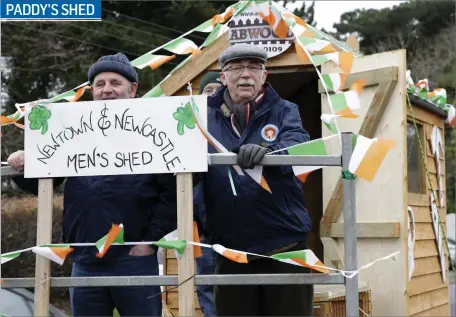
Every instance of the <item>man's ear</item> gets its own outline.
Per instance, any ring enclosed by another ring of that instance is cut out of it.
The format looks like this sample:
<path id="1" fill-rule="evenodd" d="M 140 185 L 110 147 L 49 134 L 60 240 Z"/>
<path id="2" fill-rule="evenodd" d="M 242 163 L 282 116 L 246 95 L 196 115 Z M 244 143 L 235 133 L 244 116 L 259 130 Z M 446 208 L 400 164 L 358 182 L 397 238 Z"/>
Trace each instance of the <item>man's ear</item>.
<path id="1" fill-rule="evenodd" d="M 133 98 L 136 96 L 137 89 L 138 87 L 138 83 L 133 82 L 131 85 L 130 93 L 130 97 Z"/>
<path id="2" fill-rule="evenodd" d="M 224 72 L 220 72 L 220 79 L 223 85 L 226 86 L 226 78 Z"/>

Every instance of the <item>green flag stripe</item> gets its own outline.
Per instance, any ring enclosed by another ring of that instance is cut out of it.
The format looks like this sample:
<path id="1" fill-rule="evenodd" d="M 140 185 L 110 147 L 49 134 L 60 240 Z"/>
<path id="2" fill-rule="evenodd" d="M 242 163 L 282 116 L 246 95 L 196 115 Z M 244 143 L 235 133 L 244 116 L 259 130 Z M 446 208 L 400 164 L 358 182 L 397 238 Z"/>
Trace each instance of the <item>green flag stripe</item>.
<path id="1" fill-rule="evenodd" d="M 155 57 L 155 55 L 147 53 L 148 54 L 145 54 L 132 61 L 131 64 L 132 66 L 137 67 L 143 65 L 147 63 L 148 65 Z"/>
<path id="2" fill-rule="evenodd" d="M 220 35 L 219 34 L 221 30 L 222 26 L 221 24 L 217 24 L 216 26 L 209 35 L 206 39 L 202 46 L 202 47 L 206 47 L 213 43 Z"/>
<path id="3" fill-rule="evenodd" d="M 305 251 L 301 250 L 297 250 L 299 251 L 293 251 L 281 253 L 276 254 L 271 256 L 272 258 L 277 259 L 287 259 L 298 258 L 303 260 L 306 261 L 306 255 Z"/>
<path id="4" fill-rule="evenodd" d="M 311 56 L 311 60 L 314 65 L 317 66 L 321 65 L 329 60 L 328 59 L 325 55 L 314 55 L 316 56 Z"/>
<path id="5" fill-rule="evenodd" d="M 201 24 L 195 28 L 194 27 L 193 31 L 204 32 L 209 32 L 204 30 L 206 30 L 212 26 L 212 19 L 210 19 L 205 22 Z"/>
<path id="6" fill-rule="evenodd" d="M 339 94 L 334 94 L 329 96 L 334 111 L 337 112 L 342 110 L 347 107 L 347 103 L 345 95 L 345 93 L 337 93 Z"/>
<path id="7" fill-rule="evenodd" d="M 320 139 L 308 142 L 295 146 L 292 147 L 288 149 L 288 153 L 291 155 L 327 155 L 326 147 L 324 141 L 321 139 Z"/>
<path id="8" fill-rule="evenodd" d="M 323 80 L 328 90 L 330 90 L 334 91 L 334 87 L 333 82 L 330 75 L 328 74 L 324 74 L 322 75 L 323 79 Z"/>
<path id="9" fill-rule="evenodd" d="M 160 85 L 157 85 L 151 90 L 143 96 L 143 98 L 152 97 L 161 97 L 159 96 L 163 95 L 163 91 Z"/>
<path id="10" fill-rule="evenodd" d="M 162 239 L 156 242 L 153 242 L 153 244 L 159 247 L 165 248 L 168 249 L 176 249 L 179 254 L 183 254 L 187 245 L 185 240 L 176 240 L 170 241 L 164 240 L 162 237 Z"/>

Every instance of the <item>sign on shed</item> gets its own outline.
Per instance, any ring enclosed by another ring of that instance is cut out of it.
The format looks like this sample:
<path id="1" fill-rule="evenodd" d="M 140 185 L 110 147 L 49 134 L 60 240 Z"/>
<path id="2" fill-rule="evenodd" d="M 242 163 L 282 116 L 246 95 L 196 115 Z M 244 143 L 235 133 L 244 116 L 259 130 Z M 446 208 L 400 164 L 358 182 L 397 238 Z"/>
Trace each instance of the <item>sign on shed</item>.
<path id="1" fill-rule="evenodd" d="M 70 103 L 58 103 L 33 107 L 25 117 L 25 178 L 33 178 L 129 174 L 174 173 L 185 172 L 207 172 L 207 141 L 197 127 L 192 115 L 189 96 L 139 99 L 110 100 Z M 207 96 L 194 96 L 204 128 L 207 120 Z"/>

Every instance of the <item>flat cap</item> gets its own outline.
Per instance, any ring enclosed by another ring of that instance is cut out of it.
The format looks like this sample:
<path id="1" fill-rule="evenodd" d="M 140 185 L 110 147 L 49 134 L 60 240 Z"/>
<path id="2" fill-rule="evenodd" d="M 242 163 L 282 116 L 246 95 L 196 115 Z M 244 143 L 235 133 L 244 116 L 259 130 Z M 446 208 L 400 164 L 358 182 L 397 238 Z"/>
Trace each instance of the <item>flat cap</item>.
<path id="1" fill-rule="evenodd" d="M 220 56 L 218 61 L 223 69 L 227 63 L 234 60 L 243 59 L 256 59 L 266 64 L 268 57 L 266 51 L 260 47 L 248 44 L 243 43 L 241 44 L 236 44 L 226 49 Z"/>

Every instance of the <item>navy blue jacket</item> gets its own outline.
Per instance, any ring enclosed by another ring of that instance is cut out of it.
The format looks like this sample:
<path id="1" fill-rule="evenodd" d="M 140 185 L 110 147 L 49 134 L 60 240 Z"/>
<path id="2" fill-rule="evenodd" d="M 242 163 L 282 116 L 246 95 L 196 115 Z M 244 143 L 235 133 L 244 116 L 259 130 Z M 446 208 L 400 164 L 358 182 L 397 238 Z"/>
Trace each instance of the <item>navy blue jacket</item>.
<path id="1" fill-rule="evenodd" d="M 67 178 L 64 190 L 63 239 L 65 243 L 95 242 L 102 237 L 107 234 L 113 224 L 124 224 L 124 241 L 155 241 L 160 239 L 168 233 L 176 229 L 177 218 L 176 199 L 176 184 L 175 177 L 170 174 L 156 174 L 152 175 L 132 175 L 73 177 Z M 97 263 L 103 261 L 110 261 L 120 254 L 125 254 L 129 246 L 112 246 L 101 260 L 94 255 L 98 252 L 95 247 L 76 247 L 71 254 L 73 261 L 87 263 Z M 38 189 L 38 179 L 26 179 L 22 177 L 17 177 L 13 179 L 21 189 L 37 194 Z M 55 178 L 53 186 L 57 186 L 63 182 L 64 178 Z"/>
<path id="2" fill-rule="evenodd" d="M 204 180 L 203 193 L 206 218 L 204 224 L 205 230 L 211 243 L 217 243 L 229 248 L 258 253 L 266 253 L 280 247 L 286 246 L 306 239 L 307 233 L 311 228 L 311 222 L 303 200 L 302 185 L 294 174 L 291 166 L 273 167 L 264 167 L 263 174 L 270 187 L 272 194 L 263 189 L 249 175 L 241 176 L 231 169 L 237 196 L 233 195 L 226 166 L 211 166 L 205 175 Z M 231 125 L 230 118 L 225 115 L 220 108 L 223 102 L 223 95 L 225 88 L 220 89 L 208 99 L 208 131 L 230 151 L 244 144 L 256 144 L 266 146 L 272 150 L 276 150 L 304 142 L 309 141 L 309 135 L 303 128 L 297 105 L 281 99 L 269 84 L 265 84 L 265 95 L 263 103 L 251 119 L 240 138 L 235 133 Z M 263 127 L 271 124 L 278 128 L 277 138 L 271 142 L 262 136 Z M 209 153 L 217 153 L 214 147 L 209 144 Z"/>

